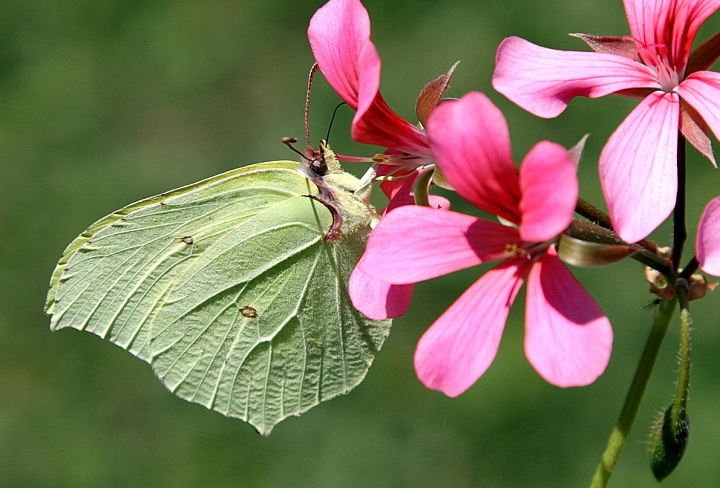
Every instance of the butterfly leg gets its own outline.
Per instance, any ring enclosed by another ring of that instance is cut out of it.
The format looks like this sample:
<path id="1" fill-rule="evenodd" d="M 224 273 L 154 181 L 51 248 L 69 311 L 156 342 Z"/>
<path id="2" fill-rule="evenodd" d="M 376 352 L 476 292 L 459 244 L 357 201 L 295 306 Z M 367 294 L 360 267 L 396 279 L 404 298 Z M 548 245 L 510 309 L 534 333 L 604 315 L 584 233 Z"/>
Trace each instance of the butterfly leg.
<path id="1" fill-rule="evenodd" d="M 333 202 L 325 200 L 314 195 L 302 195 L 304 196 L 321 203 L 330 211 L 332 218 L 332 223 L 330 227 L 326 232 L 323 239 L 329 241 L 335 241 L 341 237 L 341 233 L 342 217 L 338 208 Z"/>

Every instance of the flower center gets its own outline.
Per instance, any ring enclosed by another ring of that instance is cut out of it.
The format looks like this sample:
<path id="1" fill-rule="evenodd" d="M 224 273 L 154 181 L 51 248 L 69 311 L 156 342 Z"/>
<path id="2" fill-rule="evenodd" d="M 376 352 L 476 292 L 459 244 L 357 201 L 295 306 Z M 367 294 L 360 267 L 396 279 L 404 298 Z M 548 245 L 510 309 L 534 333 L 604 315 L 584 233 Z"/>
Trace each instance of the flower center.
<path id="1" fill-rule="evenodd" d="M 524 258 L 535 261 L 540 258 L 555 241 L 555 239 L 543 242 L 532 242 L 510 243 L 506 244 L 504 249 L 500 256 L 495 257 L 495 259 L 520 258 Z"/>
<path id="2" fill-rule="evenodd" d="M 530 257 L 526 250 L 521 247 L 517 244 L 512 243 L 506 245 L 504 250 L 506 258 L 507 257 L 517 258 L 521 257 L 526 256 Z"/>
<path id="3" fill-rule="evenodd" d="M 656 72 L 657 79 L 663 91 L 668 93 L 672 92 L 675 87 L 679 85 L 683 75 L 684 67 L 680 69 L 672 64 L 668 52 L 667 46 L 661 44 L 647 45 L 643 45 L 638 39 L 633 39 L 637 47 L 638 55 L 641 61 Z"/>
<path id="4" fill-rule="evenodd" d="M 658 57 L 659 61 L 654 67 L 657 73 L 658 79 L 663 91 L 668 93 L 672 92 L 675 87 L 679 85 L 680 81 L 680 75 L 675 70 L 671 68 Z"/>
<path id="5" fill-rule="evenodd" d="M 403 153 L 392 151 L 387 151 L 386 153 L 378 154 L 371 158 L 372 162 L 394 166 L 411 167 L 419 167 L 431 164 L 434 164 L 434 160 L 426 156 L 407 153 Z"/>

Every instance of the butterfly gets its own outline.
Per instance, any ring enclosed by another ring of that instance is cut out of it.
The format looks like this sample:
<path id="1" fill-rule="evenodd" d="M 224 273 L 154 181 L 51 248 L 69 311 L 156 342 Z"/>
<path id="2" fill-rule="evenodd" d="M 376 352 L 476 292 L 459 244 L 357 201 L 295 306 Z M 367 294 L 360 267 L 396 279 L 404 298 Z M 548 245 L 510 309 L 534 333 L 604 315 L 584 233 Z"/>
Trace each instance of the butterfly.
<path id="1" fill-rule="evenodd" d="M 361 382 L 390 330 L 391 320 L 370 320 L 352 307 L 347 288 L 350 274 L 364 251 L 367 236 L 379 217 L 369 201 L 372 178 L 359 179 L 343 171 L 332 150 L 323 141 L 315 157 L 302 162 L 278 161 L 249 165 L 131 204 L 97 221 L 69 244 L 53 272 L 46 304 L 52 330 L 71 328 L 88 331 L 112 342 L 150 364 L 159 379 L 175 395 L 231 417 L 242 418 L 266 436 L 281 419 L 300 414 L 323 401 L 347 392 Z"/>

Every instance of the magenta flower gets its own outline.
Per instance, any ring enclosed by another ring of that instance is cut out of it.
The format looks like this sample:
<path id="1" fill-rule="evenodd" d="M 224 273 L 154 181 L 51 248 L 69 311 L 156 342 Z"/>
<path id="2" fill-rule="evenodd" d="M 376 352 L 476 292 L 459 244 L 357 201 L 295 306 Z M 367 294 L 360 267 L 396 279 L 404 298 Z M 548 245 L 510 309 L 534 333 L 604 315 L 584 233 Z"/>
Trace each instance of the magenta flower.
<path id="1" fill-rule="evenodd" d="M 627 242 L 635 242 L 648 236 L 673 211 L 677 189 L 677 133 L 679 129 L 692 144 L 714 163 L 707 127 L 720 137 L 720 74 L 707 70 L 720 55 L 720 36 L 716 35 L 690 54 L 692 43 L 702 23 L 720 7 L 720 0 L 623 0 L 632 37 L 620 38 L 579 35 L 595 52 L 569 52 L 546 49 L 516 37 L 505 39 L 498 48 L 493 86 L 519 106 L 540 117 L 554 117 L 560 114 L 574 96 L 599 97 L 614 93 L 643 99 L 611 136 L 601 154 L 599 163 L 602 186 L 616 233 Z"/>
<path id="2" fill-rule="evenodd" d="M 563 387 L 588 385 L 605 370 L 611 352 L 612 330 L 608 319 L 558 258 L 554 248 L 555 241 L 571 222 L 578 194 L 575 164 L 565 149 L 548 141 L 539 142 L 527 155 L 518 174 L 512 158 L 508 129 L 503 114 L 481 93 L 470 93 L 460 100 L 442 103 L 430 117 L 427 128 L 433 151 L 446 177 L 461 196 L 480 209 L 503 218 L 518 227 L 508 226 L 458 213 L 417 206 L 404 206 L 393 211 L 383 218 L 370 237 L 367 250 L 358 266 L 370 276 L 395 284 L 415 283 L 492 260 L 503 260 L 470 287 L 422 336 L 415 354 L 415 367 L 420 380 L 428 387 L 454 397 L 465 391 L 485 372 L 495 357 L 510 307 L 524 280 L 528 279 L 525 350 L 531 365 L 550 383 Z"/>
<path id="3" fill-rule="evenodd" d="M 351 131 L 352 138 L 357 142 L 382 146 L 389 149 L 378 159 L 358 158 L 339 156 L 342 161 L 379 161 L 378 176 L 385 176 L 391 173 L 404 177 L 384 181 L 381 187 L 391 201 L 390 208 L 401 205 L 407 200 L 417 173 L 412 171 L 434 164 L 434 159 L 428 143 L 425 131 L 404 119 L 389 108 L 379 91 L 381 61 L 374 45 L 370 40 L 370 20 L 367 12 L 359 0 L 331 0 L 316 12 L 311 20 L 308 34 L 311 46 L 319 67 L 329 83 L 346 103 L 356 111 Z M 454 66 L 450 71 L 429 83 L 421 92 L 416 104 L 416 114 L 423 125 L 446 90 L 454 70 Z"/>
<path id="4" fill-rule="evenodd" d="M 308 32 L 311 47 L 320 70 L 341 98 L 356 112 L 352 125 L 351 135 L 356 142 L 387 147 L 377 174 L 384 176 L 392 172 L 399 173 L 404 177 L 391 181 L 385 181 L 381 186 L 390 200 L 389 209 L 412 203 L 412 189 L 417 173 L 416 168 L 434 163 L 425 132 L 404 119 L 389 108 L 379 91 L 381 60 L 370 38 L 370 20 L 367 12 L 359 0 L 330 0 L 312 16 Z M 400 316 L 408 309 L 413 285 L 393 286 L 373 279 L 356 269 L 350 278 L 349 291 L 355 307 L 370 318 L 377 319 Z M 451 77 L 450 73 L 439 78 L 426 87 L 418 101 L 417 111 L 422 121 L 437 104 Z M 361 160 L 365 159 L 337 156 L 344 160 Z"/>
<path id="5" fill-rule="evenodd" d="M 720 276 L 720 197 L 717 197 L 708 204 L 703 213 L 699 224 L 696 245 L 696 256 L 701 269 L 709 274 L 716 276 Z"/>
<path id="6" fill-rule="evenodd" d="M 312 50 L 319 67 L 329 83 L 342 99 L 356 112 L 352 125 L 352 138 L 358 142 L 382 146 L 393 150 L 396 154 L 389 156 L 395 164 L 418 166 L 434 162 L 428 144 L 425 132 L 404 119 L 389 108 L 379 92 L 381 60 L 370 38 L 370 20 L 367 12 L 359 0 L 331 0 L 314 14 L 310 23 L 308 34 Z"/>

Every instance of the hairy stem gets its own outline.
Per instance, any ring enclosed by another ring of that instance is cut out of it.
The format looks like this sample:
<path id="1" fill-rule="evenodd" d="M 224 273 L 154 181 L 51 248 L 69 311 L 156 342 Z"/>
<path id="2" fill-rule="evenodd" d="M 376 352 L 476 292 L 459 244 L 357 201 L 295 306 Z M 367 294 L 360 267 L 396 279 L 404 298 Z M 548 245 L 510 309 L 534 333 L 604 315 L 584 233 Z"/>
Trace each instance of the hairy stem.
<path id="1" fill-rule="evenodd" d="M 591 221 L 592 222 L 605 228 L 610 230 L 614 230 L 609 216 L 601 210 L 590 203 L 580 198 L 579 197 L 576 205 L 575 212 Z"/>
<path id="2" fill-rule="evenodd" d="M 595 224 L 614 232 L 614 231 L 610 217 L 604 212 L 590 203 L 580 198 L 578 198 L 575 209 L 576 213 L 589 220 Z M 656 243 L 644 239 L 635 243 L 653 253 L 657 253 L 658 249 Z"/>
<path id="3" fill-rule="evenodd" d="M 677 425 L 680 421 L 680 417 L 685 412 L 689 389 L 690 373 L 691 365 L 690 361 L 691 341 L 691 328 L 692 320 L 689 311 L 688 286 L 686 280 L 678 280 L 680 284 L 685 285 L 676 287 L 676 292 L 680 301 L 681 315 L 681 341 L 680 368 L 675 400 L 672 407 L 672 414 L 673 425 Z"/>
<path id="4" fill-rule="evenodd" d="M 626 442 L 641 402 L 644 392 L 653 369 L 656 358 L 677 304 L 677 300 L 661 302 L 657 310 L 651 330 L 634 377 L 626 398 L 618 421 L 612 432 L 597 468 L 590 486 L 592 488 L 605 488 L 607 484 Z"/>

